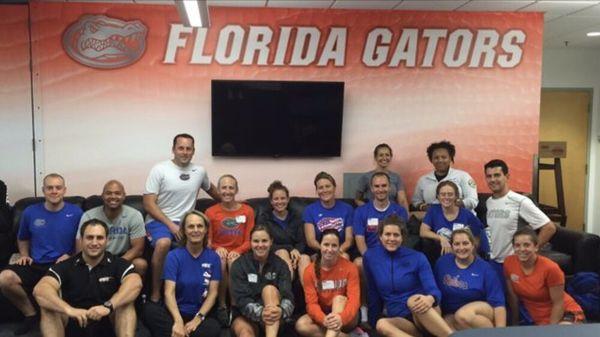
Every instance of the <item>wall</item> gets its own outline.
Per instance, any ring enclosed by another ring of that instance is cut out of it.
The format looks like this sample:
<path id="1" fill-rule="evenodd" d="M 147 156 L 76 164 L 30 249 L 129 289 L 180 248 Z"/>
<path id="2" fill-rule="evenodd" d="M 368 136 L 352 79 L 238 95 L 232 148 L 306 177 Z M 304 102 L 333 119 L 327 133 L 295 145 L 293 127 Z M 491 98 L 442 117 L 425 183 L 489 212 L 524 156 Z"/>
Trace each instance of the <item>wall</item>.
<path id="1" fill-rule="evenodd" d="M 588 88 L 593 90 L 592 111 L 589 151 L 589 174 L 587 186 L 586 230 L 593 233 L 600 234 L 600 210 L 598 206 L 600 174 L 600 120 L 599 116 L 600 90 L 600 51 L 596 50 L 543 49 L 542 86 L 546 88 Z"/>

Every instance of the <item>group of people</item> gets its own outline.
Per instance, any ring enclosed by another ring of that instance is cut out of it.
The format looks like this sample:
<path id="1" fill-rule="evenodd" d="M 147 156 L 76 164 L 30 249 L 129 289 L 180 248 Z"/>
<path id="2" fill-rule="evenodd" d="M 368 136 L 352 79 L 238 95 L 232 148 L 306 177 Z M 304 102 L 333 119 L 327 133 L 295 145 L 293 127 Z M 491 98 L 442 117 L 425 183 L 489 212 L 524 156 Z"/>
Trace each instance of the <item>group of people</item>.
<path id="1" fill-rule="evenodd" d="M 408 201 L 401 177 L 389 169 L 393 150 L 386 144 L 377 145 L 373 156 L 378 167 L 362 176 L 356 197 L 357 208 L 335 198 L 336 181 L 329 173 L 319 172 L 313 180 L 318 200 L 306 207 L 301 215 L 289 206 L 290 190 L 277 180 L 267 188 L 271 209 L 256 215 L 251 207 L 236 199 L 239 183 L 233 175 L 221 175 L 216 186 L 211 183 L 205 170 L 191 162 L 195 150 L 193 136 L 179 133 L 173 140 L 173 159 L 154 165 L 147 179 L 143 202 L 148 218 L 125 204 L 125 188 L 119 181 L 107 181 L 102 192 L 103 205 L 85 212 L 63 200 L 66 190 L 64 178 L 57 174 L 46 175 L 43 184 L 45 202 L 27 207 L 21 217 L 18 238 L 19 258 L 0 273 L 0 290 L 26 317 L 15 334 L 23 334 L 36 325 L 40 316 L 30 297 L 35 297 L 41 312 L 40 328 L 44 336 L 88 334 L 104 336 L 106 331 L 115 331 L 118 337 L 134 335 L 136 311 L 133 304 L 140 292 L 148 264 L 142 257 L 146 239 L 152 246 L 149 297 L 141 316 L 153 336 L 218 336 L 222 326 L 230 326 L 236 337 L 275 336 L 295 318 L 294 328 L 302 336 L 337 337 L 356 330 L 361 321 L 383 336 L 419 336 L 422 329 L 440 337 L 465 328 L 506 326 L 507 320 L 517 325 L 519 312 L 527 311 L 536 324 L 578 323 L 584 320 L 583 311 L 564 290 L 564 275 L 554 262 L 536 253 L 549 240 L 557 228 L 529 199 L 508 189 L 509 167 L 501 160 L 491 160 L 484 167 L 486 181 L 493 195 L 487 202 L 487 230 L 472 212 L 478 203 L 476 184 L 468 173 L 452 168 L 456 148 L 447 141 L 431 144 L 426 152 L 435 170 L 419 179 L 410 206 L 421 220 L 420 237 L 439 243 L 439 256 L 433 267 L 423 253 L 401 245 L 407 237 Z M 307 313 L 298 317 L 294 315 L 296 305 L 292 285 L 295 278 L 303 286 Z M 194 210 L 200 188 L 218 202 L 204 213 Z M 519 219 L 524 219 L 528 225 L 518 229 Z"/>

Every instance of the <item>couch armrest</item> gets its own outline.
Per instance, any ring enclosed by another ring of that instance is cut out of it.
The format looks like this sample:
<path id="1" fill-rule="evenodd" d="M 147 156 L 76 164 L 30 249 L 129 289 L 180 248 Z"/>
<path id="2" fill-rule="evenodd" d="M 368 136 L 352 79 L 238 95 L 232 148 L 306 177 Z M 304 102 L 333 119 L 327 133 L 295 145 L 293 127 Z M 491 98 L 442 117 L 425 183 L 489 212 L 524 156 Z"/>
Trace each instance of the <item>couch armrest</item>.
<path id="1" fill-rule="evenodd" d="M 600 252 L 600 237 L 594 234 L 573 230 L 563 227 L 557 226 L 557 231 L 550 241 L 553 250 L 572 256 L 573 259 L 574 273 L 585 271 L 596 271 L 598 267 L 596 260 Z"/>

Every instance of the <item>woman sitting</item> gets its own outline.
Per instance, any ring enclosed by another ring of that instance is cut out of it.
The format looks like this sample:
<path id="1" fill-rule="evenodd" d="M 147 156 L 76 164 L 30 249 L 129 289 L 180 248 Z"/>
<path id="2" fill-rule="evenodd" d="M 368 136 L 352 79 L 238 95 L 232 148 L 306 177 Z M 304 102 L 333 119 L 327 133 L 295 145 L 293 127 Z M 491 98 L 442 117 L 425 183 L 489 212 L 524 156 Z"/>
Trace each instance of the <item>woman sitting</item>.
<path id="1" fill-rule="evenodd" d="M 319 172 L 314 180 L 314 183 L 319 200 L 307 206 L 304 211 L 303 216 L 306 241 L 308 247 L 316 253 L 320 250 L 319 240 L 325 230 L 331 228 L 335 229 L 339 232 L 341 241 L 340 254 L 346 258 L 350 258 L 350 251 L 353 246 L 353 234 L 352 230 L 353 218 L 353 207 L 346 203 L 335 199 L 336 183 L 334 178 L 329 174 L 325 172 Z"/>
<path id="2" fill-rule="evenodd" d="M 237 337 L 255 337 L 260 336 L 273 337 L 277 336 L 282 321 L 290 318 L 294 310 L 294 306 L 290 274 L 287 264 L 279 257 L 270 250 L 274 240 L 265 226 L 258 225 L 251 231 L 251 251 L 246 253 L 234 262 L 231 268 L 231 291 L 233 299 L 233 315 L 232 332 Z M 259 334 L 259 329 L 265 330 Z"/>
<path id="3" fill-rule="evenodd" d="M 365 200 L 374 200 L 374 196 L 371 190 L 371 180 L 374 173 L 383 172 L 389 176 L 390 184 L 389 198 L 391 202 L 396 202 L 408 210 L 409 208 L 403 181 L 399 174 L 390 170 L 389 167 L 393 156 L 391 147 L 387 144 L 383 143 L 377 145 L 374 150 L 374 159 L 377 167 L 373 170 L 365 173 L 359 178 L 355 201 L 358 206 L 365 204 Z"/>
<path id="4" fill-rule="evenodd" d="M 513 236 L 513 243 L 514 255 L 508 256 L 504 262 L 504 273 L 506 278 L 508 303 L 511 311 L 511 320 L 513 325 L 519 325 L 519 300 L 521 301 L 536 325 L 581 323 L 585 321 L 585 317 L 581 308 L 570 295 L 564 291 L 565 281 L 564 273 L 556 263 L 545 257 L 537 254 L 538 250 L 538 237 L 534 230 L 527 226 L 517 230 Z"/>
<path id="5" fill-rule="evenodd" d="M 475 238 L 469 229 L 462 228 L 453 231 L 450 240 L 453 254 L 444 255 L 437 260 L 434 270 L 435 277 L 442 294 L 442 300 L 441 305 L 444 318 L 453 329 L 460 330 L 472 328 L 506 327 L 506 316 L 505 299 L 502 285 L 495 271 L 490 265 L 475 254 Z"/>
<path id="6" fill-rule="evenodd" d="M 223 277 L 219 287 L 219 294 L 218 298 L 219 306 L 217 313 L 217 317 L 222 326 L 229 326 L 230 320 L 230 314 L 226 307 L 228 283 L 228 271 L 231 267 L 232 263 L 242 254 L 246 252 L 250 249 L 250 233 L 254 226 L 255 215 L 253 209 L 249 206 L 238 201 L 234 198 L 238 192 L 238 182 L 234 176 L 227 174 L 220 177 L 218 181 L 217 190 L 221 198 L 221 202 L 207 209 L 206 214 L 211 223 L 209 234 L 209 247 L 215 250 L 221 260 L 221 273 Z"/>
<path id="7" fill-rule="evenodd" d="M 465 228 L 469 228 L 473 235 L 477 238 L 476 247 L 482 247 L 478 249 L 485 257 L 489 252 L 489 246 L 487 238 L 481 222 L 474 214 L 465 208 L 460 206 L 457 201 L 459 194 L 458 186 L 453 181 L 443 181 L 438 184 L 436 188 L 436 193 L 439 204 L 431 205 L 428 209 L 420 228 L 420 237 L 430 239 L 439 242 L 441 249 L 441 255 L 452 252 L 450 241 L 451 233 L 455 230 Z"/>
<path id="8" fill-rule="evenodd" d="M 207 234 L 209 227 L 209 221 L 203 213 L 196 211 L 190 211 L 184 215 L 180 229 L 180 243 L 182 247 L 174 249 L 168 253 L 164 267 L 164 303 L 166 308 L 149 301 L 144 308 L 144 322 L 154 337 L 181 337 L 185 336 L 196 337 L 218 337 L 220 333 L 220 324 L 209 315 L 216 301 L 219 281 L 221 277 L 220 259 L 216 253 L 207 247 Z"/>
<path id="9" fill-rule="evenodd" d="M 379 334 L 386 337 L 407 336 L 417 336 L 421 334 L 419 329 L 424 328 L 432 334 L 439 337 L 446 337 L 452 333 L 451 329 L 441 316 L 438 304 L 440 300 L 441 294 L 437 286 L 430 266 L 425 256 L 420 252 L 401 246 L 403 238 L 407 233 L 405 223 L 399 216 L 393 215 L 384 220 L 378 227 L 379 238 L 382 244 L 366 251 L 364 258 L 364 270 L 368 286 L 368 316 L 370 324 L 375 327 Z M 382 318 L 382 311 L 385 306 L 388 315 Z"/>
<path id="10" fill-rule="evenodd" d="M 315 261 L 306 270 L 304 276 L 304 289 L 307 313 L 297 320 L 296 329 L 301 336 L 312 337 L 335 337 L 341 334 L 344 335 L 352 331 L 357 326 L 360 295 L 360 282 L 357 267 L 339 254 L 340 244 L 339 234 L 334 228 L 323 231 L 320 244 L 320 250 Z"/>
<path id="11" fill-rule="evenodd" d="M 301 281 L 305 269 L 309 260 L 306 254 L 302 260 L 301 258 L 305 248 L 304 225 L 300 215 L 289 208 L 289 189 L 276 179 L 268 188 L 269 200 L 272 208 L 258 215 L 256 223 L 266 226 L 269 230 L 273 237 L 273 245 L 272 250 L 287 263 L 293 279 L 297 269 Z M 303 266 L 301 261 L 305 261 Z"/>

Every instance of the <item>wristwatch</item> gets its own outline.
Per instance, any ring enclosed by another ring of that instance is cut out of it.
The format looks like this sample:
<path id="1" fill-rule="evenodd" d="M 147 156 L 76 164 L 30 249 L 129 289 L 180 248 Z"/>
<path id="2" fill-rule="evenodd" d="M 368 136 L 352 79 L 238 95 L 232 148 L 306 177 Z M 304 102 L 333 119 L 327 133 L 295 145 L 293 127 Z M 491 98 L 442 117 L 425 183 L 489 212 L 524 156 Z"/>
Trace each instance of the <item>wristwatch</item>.
<path id="1" fill-rule="evenodd" d="M 199 311 L 195 316 L 200 318 L 201 322 L 203 322 L 205 320 L 206 316 Z"/>
<path id="2" fill-rule="evenodd" d="M 109 300 L 105 302 L 104 301 L 103 306 L 108 309 L 109 309 L 109 313 L 112 313 L 114 310 L 112 302 Z"/>

